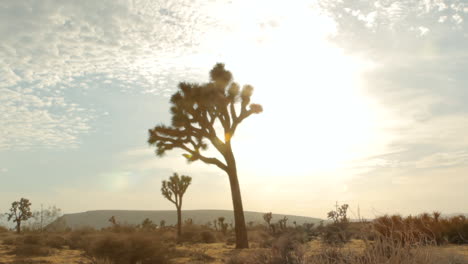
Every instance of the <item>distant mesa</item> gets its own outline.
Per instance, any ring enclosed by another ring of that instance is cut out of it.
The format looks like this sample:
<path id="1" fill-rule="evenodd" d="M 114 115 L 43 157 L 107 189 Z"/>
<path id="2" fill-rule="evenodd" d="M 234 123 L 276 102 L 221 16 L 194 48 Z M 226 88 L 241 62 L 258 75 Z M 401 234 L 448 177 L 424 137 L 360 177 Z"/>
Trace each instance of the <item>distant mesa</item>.
<path id="1" fill-rule="evenodd" d="M 84 227 L 90 227 L 98 229 L 109 227 L 112 224 L 108 221 L 113 215 L 120 224 L 137 225 L 147 218 L 151 220 L 155 223 L 160 223 L 161 220 L 165 220 L 167 225 L 176 225 L 177 221 L 176 210 L 161 210 L 155 211 L 133 210 L 96 210 L 70 214 L 65 214 L 55 222 L 60 222 L 73 229 Z M 225 217 L 225 223 L 234 223 L 233 215 L 233 211 L 229 210 L 183 210 L 183 219 L 191 218 L 194 224 L 204 224 L 211 223 L 219 217 Z M 319 223 L 323 219 L 309 217 L 279 214 L 273 214 L 272 222 L 282 219 L 285 215 L 288 219 L 288 225 L 292 226 L 294 221 L 299 225 L 306 223 Z M 256 224 L 264 223 L 262 212 L 255 212 L 245 211 L 246 223 L 253 222 Z"/>

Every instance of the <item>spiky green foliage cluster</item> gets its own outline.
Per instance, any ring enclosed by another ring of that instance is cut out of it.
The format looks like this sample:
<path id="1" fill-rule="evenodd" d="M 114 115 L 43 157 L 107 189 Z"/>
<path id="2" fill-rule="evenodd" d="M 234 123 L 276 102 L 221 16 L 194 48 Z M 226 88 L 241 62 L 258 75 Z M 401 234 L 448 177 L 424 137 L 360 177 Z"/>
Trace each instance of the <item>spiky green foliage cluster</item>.
<path id="1" fill-rule="evenodd" d="M 262 106 L 257 104 L 251 104 L 250 99 L 253 92 L 253 86 L 246 85 L 241 89 L 239 85 L 233 81 L 233 75 L 224 68 L 224 64 L 218 63 L 210 72 L 210 82 L 205 84 L 187 83 L 183 82 L 179 84 L 178 91 L 172 96 L 171 101 L 172 126 L 159 125 L 149 131 L 148 144 L 156 146 L 156 153 L 159 157 L 167 151 L 177 148 L 187 151 L 183 156 L 189 161 L 201 160 L 206 163 L 213 164 L 226 171 L 227 167 L 224 163 L 215 158 L 207 158 L 200 153 L 208 147 L 206 138 L 223 156 L 226 148 L 235 132 L 238 125 L 251 114 L 263 112 Z M 214 126 L 218 121 L 224 131 L 224 138 L 218 136 Z M 240 107 L 236 107 L 236 103 L 240 103 Z"/>
<path id="2" fill-rule="evenodd" d="M 162 181 L 162 184 L 161 191 L 164 197 L 176 205 L 177 207 L 181 205 L 183 195 L 184 195 L 188 187 L 191 183 L 192 177 L 183 175 L 179 177 L 178 173 L 174 173 L 169 179 L 169 181 Z"/>

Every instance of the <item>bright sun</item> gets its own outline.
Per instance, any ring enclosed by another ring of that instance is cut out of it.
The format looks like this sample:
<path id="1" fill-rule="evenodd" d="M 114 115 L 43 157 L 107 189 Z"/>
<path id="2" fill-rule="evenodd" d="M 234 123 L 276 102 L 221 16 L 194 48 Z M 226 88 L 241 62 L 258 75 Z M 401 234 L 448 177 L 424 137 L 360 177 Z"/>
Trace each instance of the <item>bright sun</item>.
<path id="1" fill-rule="evenodd" d="M 248 120 L 238 128 L 234 144 L 238 158 L 251 172 L 258 171 L 281 175 L 291 173 L 303 175 L 338 169 L 348 166 L 351 161 L 371 155 L 382 145 L 384 135 L 380 131 L 378 120 L 382 113 L 380 108 L 363 92 L 362 74 L 375 65 L 363 59 L 346 55 L 342 50 L 328 40 L 336 31 L 335 24 L 331 19 L 308 7 L 292 10 L 295 16 L 284 16 L 286 5 L 268 5 L 270 11 L 257 18 L 255 14 L 245 13 L 243 18 L 229 17 L 230 12 L 216 9 L 216 14 L 224 19 L 230 26 L 228 35 L 223 31 L 206 32 L 203 56 L 191 57 L 190 64 L 211 65 L 214 60 L 226 63 L 226 67 L 233 72 L 236 81 L 242 84 L 251 84 L 257 88 L 252 98 L 253 102 L 262 104 L 265 108 L 263 113 Z"/>
<path id="2" fill-rule="evenodd" d="M 379 107 L 362 91 L 361 75 L 373 65 L 363 60 L 345 55 L 342 50 L 333 45 L 326 39 L 327 35 L 323 32 L 307 35 L 293 31 L 298 27 L 294 22 L 274 29 L 264 41 L 258 44 L 257 49 L 240 49 L 226 60 L 235 75 L 236 80 L 252 84 L 257 88 L 252 101 L 264 105 L 264 113 L 247 121 L 239 131 L 236 145 L 240 153 L 241 159 L 256 160 L 250 166 L 259 166 L 264 170 L 266 164 L 271 166 L 270 174 L 282 174 L 286 173 L 303 174 L 332 170 L 349 166 L 349 162 L 372 154 L 376 150 L 369 147 L 382 140 L 378 125 Z M 263 158 L 254 155 L 252 149 L 261 149 Z"/>

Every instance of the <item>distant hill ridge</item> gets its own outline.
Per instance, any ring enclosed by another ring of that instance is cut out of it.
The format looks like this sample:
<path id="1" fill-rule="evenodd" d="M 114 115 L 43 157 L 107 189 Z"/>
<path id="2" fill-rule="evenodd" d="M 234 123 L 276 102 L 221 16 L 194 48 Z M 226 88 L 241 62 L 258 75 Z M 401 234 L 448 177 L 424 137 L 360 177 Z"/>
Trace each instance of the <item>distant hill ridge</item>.
<path id="1" fill-rule="evenodd" d="M 175 210 L 158 210 L 154 211 L 134 210 L 96 210 L 94 211 L 88 211 L 79 213 L 65 214 L 57 220 L 63 223 L 68 227 L 74 229 L 82 227 L 92 227 L 98 229 L 108 227 L 112 224 L 108 221 L 110 217 L 114 216 L 119 224 L 139 225 L 144 219 L 148 218 L 158 225 L 161 220 L 165 220 L 166 225 L 175 225 L 177 221 Z M 232 210 L 183 210 L 182 215 L 183 219 L 191 218 L 195 224 L 202 224 L 211 223 L 219 217 L 225 217 L 225 223 L 234 223 L 234 216 Z M 274 223 L 286 216 L 288 219 L 288 225 L 292 225 L 295 220 L 298 226 L 307 223 L 319 223 L 323 219 L 309 217 L 281 214 L 273 214 L 272 223 Z M 253 222 L 257 224 L 264 223 L 263 216 L 264 213 L 260 212 L 244 211 L 245 215 L 246 223 Z"/>

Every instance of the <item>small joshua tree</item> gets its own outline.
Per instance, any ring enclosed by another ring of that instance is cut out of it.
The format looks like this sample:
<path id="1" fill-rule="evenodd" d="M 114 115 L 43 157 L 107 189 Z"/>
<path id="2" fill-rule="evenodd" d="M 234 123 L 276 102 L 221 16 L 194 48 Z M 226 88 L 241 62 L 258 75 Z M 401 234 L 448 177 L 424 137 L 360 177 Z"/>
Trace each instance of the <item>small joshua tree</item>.
<path id="1" fill-rule="evenodd" d="M 283 230 L 287 228 L 287 223 L 288 219 L 285 215 L 284 218 L 279 220 L 278 223 L 280 227 L 281 230 Z"/>
<path id="2" fill-rule="evenodd" d="M 169 181 L 162 181 L 161 191 L 164 197 L 170 201 L 176 206 L 177 212 L 177 234 L 180 239 L 180 235 L 181 237 L 182 215 L 181 211 L 182 205 L 182 199 L 188 187 L 191 183 L 192 177 L 183 175 L 179 177 L 178 173 L 174 173 L 169 179 Z"/>
<path id="3" fill-rule="evenodd" d="M 272 212 L 268 212 L 263 215 L 263 218 L 267 224 L 267 228 L 269 228 L 274 234 L 275 230 L 274 225 L 271 224 L 271 221 L 273 217 L 272 216 Z"/>
<path id="4" fill-rule="evenodd" d="M 224 217 L 219 217 L 218 220 L 219 225 L 223 234 L 225 235 L 227 233 L 228 225 L 227 223 L 224 223 L 225 219 Z"/>
<path id="5" fill-rule="evenodd" d="M 17 233 L 21 233 L 21 225 L 22 221 L 25 221 L 34 216 L 30 209 L 31 203 L 28 199 L 22 198 L 21 197 L 20 201 L 15 201 L 12 203 L 12 207 L 10 209 L 10 213 L 7 213 L 8 222 L 9 221 L 13 219 L 13 222 L 17 223 L 16 224 L 16 229 Z"/>
<path id="6" fill-rule="evenodd" d="M 193 225 L 193 219 L 191 218 L 186 218 L 188 219 L 185 219 L 184 223 L 186 226 L 190 226 Z"/>
<path id="7" fill-rule="evenodd" d="M 272 213 L 270 212 L 268 213 L 263 214 L 263 218 L 268 225 L 269 227 L 272 217 Z"/>
<path id="8" fill-rule="evenodd" d="M 108 220 L 112 225 L 114 227 L 118 226 L 117 220 L 116 220 L 115 216 L 111 216 Z"/>

